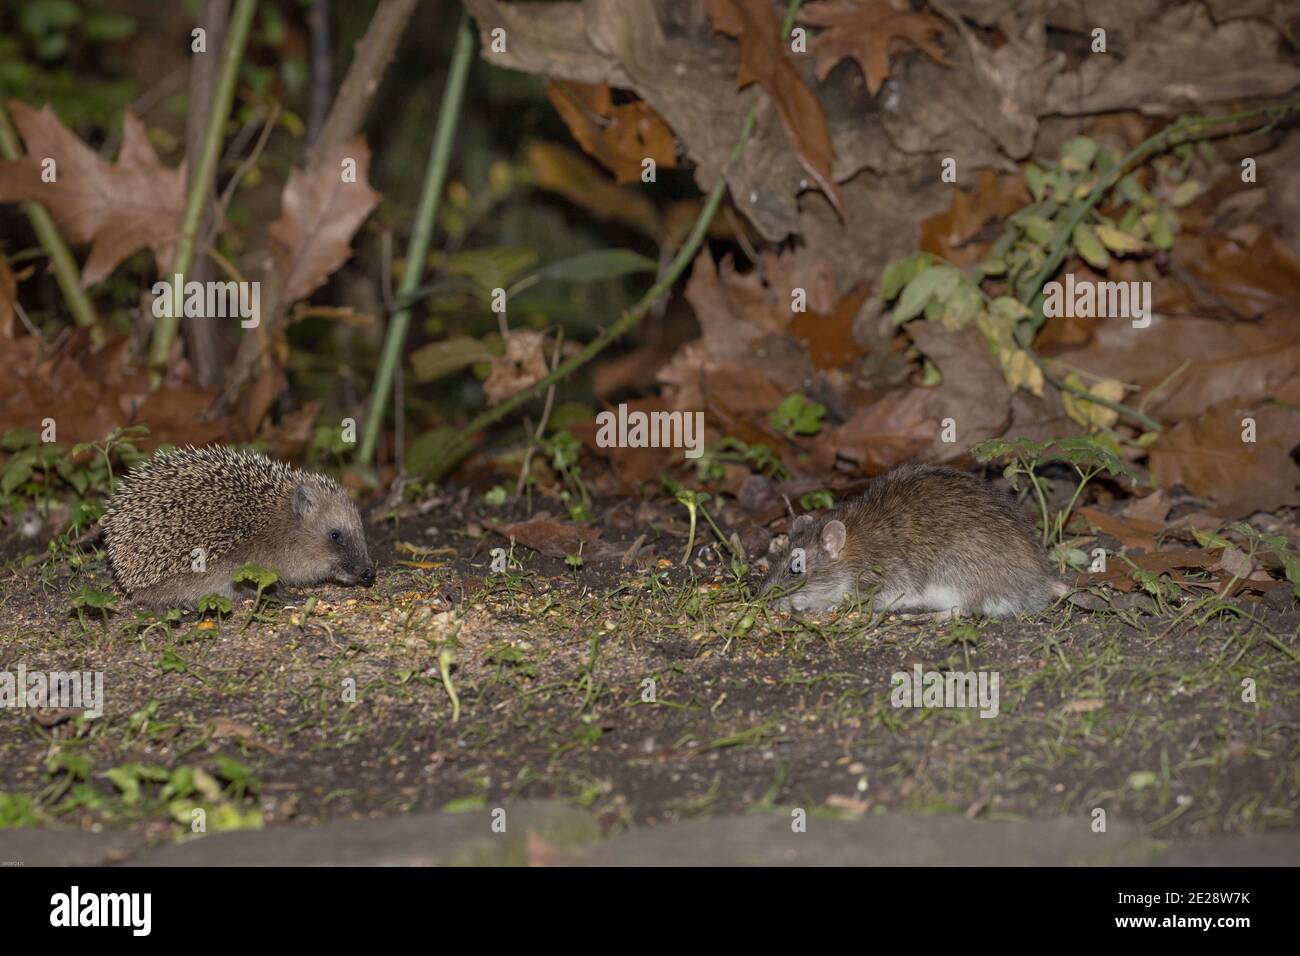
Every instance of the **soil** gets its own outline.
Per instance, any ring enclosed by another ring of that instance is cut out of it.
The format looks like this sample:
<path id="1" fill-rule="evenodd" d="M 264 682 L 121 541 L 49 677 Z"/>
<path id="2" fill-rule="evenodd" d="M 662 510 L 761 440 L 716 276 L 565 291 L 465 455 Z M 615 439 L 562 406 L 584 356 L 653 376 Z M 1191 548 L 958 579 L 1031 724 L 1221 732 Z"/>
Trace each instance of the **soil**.
<path id="1" fill-rule="evenodd" d="M 1254 604 L 1248 611 L 1174 615 L 1085 611 L 1064 605 L 1027 619 L 937 622 L 853 610 L 802 619 L 780 615 L 752 595 L 758 572 L 741 575 L 701 522 L 690 567 L 683 567 L 684 511 L 597 507 L 602 535 L 579 563 L 514 545 L 508 570 L 492 573 L 493 549 L 511 547 L 495 529 L 524 517 L 522 503 L 495 510 L 462 493 L 369 532 L 381 576 L 373 589 L 318 588 L 248 599 L 223 618 L 138 619 L 120 596 L 111 611 L 70 609 L 70 596 L 83 586 L 114 590 L 102 551 L 11 558 L 0 584 L 0 671 L 102 671 L 107 704 L 100 719 L 48 708 L 10 710 L 0 720 L 0 795 L 31 798 L 26 825 L 126 832 L 152 846 L 185 836 L 193 803 L 203 806 L 213 828 L 269 827 L 491 806 L 506 800 L 552 800 L 588 809 L 606 834 L 703 816 L 795 807 L 822 815 L 943 814 L 986 820 L 1106 819 L 1163 840 L 1296 829 L 1300 798 L 1297 752 L 1300 611 Z M 893 707 L 894 675 L 916 669 L 997 674 L 999 694 L 996 717 L 969 708 Z M 199 772 L 197 792 L 166 790 L 167 777 L 186 766 Z M 563 511 L 559 503 L 534 501 L 534 510 Z"/>

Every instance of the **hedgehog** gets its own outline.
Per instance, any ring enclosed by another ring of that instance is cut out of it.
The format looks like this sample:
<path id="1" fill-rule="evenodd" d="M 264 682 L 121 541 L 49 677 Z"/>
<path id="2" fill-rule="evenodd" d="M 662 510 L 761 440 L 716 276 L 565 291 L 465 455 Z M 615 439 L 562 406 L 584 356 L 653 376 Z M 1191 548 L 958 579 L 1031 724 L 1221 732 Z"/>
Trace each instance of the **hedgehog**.
<path id="1" fill-rule="evenodd" d="M 337 481 L 257 454 L 218 447 L 190 447 L 159 453 L 125 477 L 110 500 L 103 521 L 106 546 L 117 582 L 139 606 L 194 608 L 206 594 L 234 597 L 233 571 L 247 563 L 273 569 L 285 585 L 300 586 L 330 581 L 346 585 L 371 585 L 376 577 L 357 508 Z"/>

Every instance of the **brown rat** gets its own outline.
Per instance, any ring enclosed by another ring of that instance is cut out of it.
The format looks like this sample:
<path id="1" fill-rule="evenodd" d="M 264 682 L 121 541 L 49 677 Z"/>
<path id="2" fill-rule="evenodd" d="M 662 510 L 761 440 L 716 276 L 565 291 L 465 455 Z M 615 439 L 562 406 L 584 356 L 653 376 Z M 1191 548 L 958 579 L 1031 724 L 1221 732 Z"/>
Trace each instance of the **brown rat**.
<path id="1" fill-rule="evenodd" d="M 974 475 L 933 465 L 903 465 L 872 481 L 861 497 L 819 518 L 801 514 L 791 526 L 789 547 L 774 557 L 762 591 L 791 590 L 773 603 L 782 609 L 819 611 L 832 608 L 848 596 L 865 602 L 874 595 L 874 608 L 901 611 L 931 611 L 1006 616 L 1042 609 L 1070 589 L 1056 578 L 1031 524 L 1013 501 Z"/>

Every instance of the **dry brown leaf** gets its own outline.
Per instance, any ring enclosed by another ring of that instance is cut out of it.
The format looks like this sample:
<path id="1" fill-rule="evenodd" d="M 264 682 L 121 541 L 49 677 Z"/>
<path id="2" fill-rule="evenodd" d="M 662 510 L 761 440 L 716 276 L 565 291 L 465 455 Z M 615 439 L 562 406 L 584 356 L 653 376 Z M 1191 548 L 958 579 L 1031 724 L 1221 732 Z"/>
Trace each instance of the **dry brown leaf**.
<path id="1" fill-rule="evenodd" d="M 285 303 L 305 298 L 322 285 L 330 275 L 350 258 L 352 237 L 382 198 L 367 182 L 371 153 L 362 135 L 328 152 L 311 171 L 297 168 L 291 171 L 282 194 L 280 217 L 268 227 L 274 268 Z M 349 160 L 355 162 L 355 181 L 343 181 L 343 164 Z"/>
<path id="2" fill-rule="evenodd" d="M 1151 473 L 1163 487 L 1181 484 L 1195 495 L 1213 498 L 1217 504 L 1213 511 L 1225 518 L 1244 518 L 1257 511 L 1268 511 L 1277 507 L 1300 503 L 1296 488 L 1300 472 L 1290 453 L 1300 440 L 1300 411 L 1278 405 L 1245 410 L 1230 402 L 1216 406 L 1198 419 L 1185 421 L 1160 434 L 1149 450 Z M 1255 442 L 1243 441 L 1243 419 L 1250 417 L 1255 421 Z"/>
<path id="3" fill-rule="evenodd" d="M 13 99 L 7 104 L 25 143 L 27 153 L 19 160 L 0 162 L 0 202 L 38 202 L 47 208 L 65 237 L 72 243 L 91 243 L 91 249 L 82 271 L 81 286 L 88 286 L 108 276 L 118 264 L 141 248 L 150 248 L 161 271 L 169 262 L 184 201 L 184 171 L 163 166 L 150 143 L 143 123 L 127 110 L 123 116 L 123 140 L 116 164 L 108 163 L 63 125 L 49 105 L 39 110 Z M 55 182 L 42 182 L 42 163 L 48 158 L 54 161 Z"/>
<path id="4" fill-rule="evenodd" d="M 715 29 L 737 39 L 740 45 L 739 89 L 757 81 L 772 99 L 790 143 L 804 167 L 838 212 L 843 217 L 843 203 L 832 173 L 834 153 L 830 134 L 821 105 L 795 69 L 787 54 L 787 48 L 772 5 L 766 0 L 705 0 L 705 9 Z"/>
<path id="5" fill-rule="evenodd" d="M 904 45 L 914 46 L 942 65 L 953 66 L 936 40 L 943 32 L 943 22 L 930 14 L 911 10 L 905 4 L 899 7 L 885 0 L 824 0 L 803 6 L 798 15 L 799 22 L 824 29 L 810 42 L 809 49 L 817 58 L 816 75 L 822 81 L 841 60 L 851 58 L 857 61 L 866 77 L 869 93 L 876 94 L 889 74 L 890 51 Z"/>
<path id="6" fill-rule="evenodd" d="M 496 405 L 534 384 L 547 374 L 548 368 L 545 352 L 546 337 L 544 333 L 526 329 L 509 331 L 506 336 L 504 355 L 490 357 L 491 370 L 483 386 L 489 405 Z"/>
<path id="7" fill-rule="evenodd" d="M 1154 552 L 1156 545 L 1155 538 L 1164 527 L 1161 523 L 1145 521 L 1136 518 L 1116 516 L 1093 507 L 1083 507 L 1078 509 L 1078 514 L 1089 522 L 1097 531 L 1118 539 L 1125 549 L 1141 549 Z"/>
<path id="8" fill-rule="evenodd" d="M 561 558 L 578 553 L 580 546 L 600 538 L 601 529 L 587 527 L 568 521 L 539 515 L 526 521 L 513 523 L 494 530 L 526 547 L 552 557 Z"/>
<path id="9" fill-rule="evenodd" d="M 1140 585 L 1133 576 L 1135 568 L 1160 575 L 1167 573 L 1176 584 L 1190 583 L 1179 569 L 1211 570 L 1219 563 L 1219 555 L 1215 552 L 1193 549 L 1161 551 L 1132 555 L 1120 560 L 1109 562 L 1106 571 L 1080 575 L 1076 586 L 1081 588 L 1106 585 L 1126 593 L 1135 591 Z"/>
<path id="10" fill-rule="evenodd" d="M 1163 489 L 1158 489 L 1153 493 L 1141 498 L 1132 499 L 1121 511 L 1125 517 L 1162 526 L 1173 505 L 1167 492 Z"/>
<path id="11" fill-rule="evenodd" d="M 659 168 L 673 168 L 676 164 L 676 146 L 673 134 L 651 107 L 642 100 L 614 105 L 610 88 L 606 83 L 595 85 L 560 80 L 548 82 L 546 88 L 548 97 L 584 150 L 612 171 L 620 184 L 641 182 L 644 160 L 652 159 Z"/>
<path id="12" fill-rule="evenodd" d="M 789 329 L 790 333 L 806 345 L 813 365 L 821 369 L 841 368 L 866 352 L 853 336 L 854 319 L 868 295 L 869 287 L 863 283 L 842 297 L 829 314 L 810 311 L 795 314 Z"/>
<path id="13" fill-rule="evenodd" d="M 986 242 L 976 242 L 976 237 L 985 238 L 985 227 L 990 223 L 999 223 L 1032 201 L 1020 176 L 1001 176 L 989 169 L 982 169 L 979 174 L 976 187 L 973 191 L 955 190 L 950 208 L 941 214 L 922 221 L 920 249 L 960 266 L 970 265 L 982 259 L 1000 231 L 988 234 Z"/>
<path id="14" fill-rule="evenodd" d="M 1300 325 L 1293 311 L 1278 311 L 1257 322 L 1226 322 L 1190 317 L 1167 317 L 1156 311 L 1149 327 L 1142 329 L 1122 320 L 1093 320 L 1091 342 L 1083 348 L 1053 354 L 1066 366 L 1095 376 L 1118 379 L 1137 386 L 1138 391 L 1125 400 L 1166 423 L 1197 417 L 1212 406 L 1233 401 L 1247 407 L 1278 396 L 1290 385 L 1300 382 Z"/>
<path id="15" fill-rule="evenodd" d="M 815 443 L 810 463 L 817 471 L 830 471 L 837 458 L 852 462 L 867 474 L 878 474 L 913 458 L 933 440 L 937 425 L 930 412 L 933 390 L 910 386 L 888 392 L 877 400 L 856 410 L 848 421 L 836 428 L 824 430 Z"/>

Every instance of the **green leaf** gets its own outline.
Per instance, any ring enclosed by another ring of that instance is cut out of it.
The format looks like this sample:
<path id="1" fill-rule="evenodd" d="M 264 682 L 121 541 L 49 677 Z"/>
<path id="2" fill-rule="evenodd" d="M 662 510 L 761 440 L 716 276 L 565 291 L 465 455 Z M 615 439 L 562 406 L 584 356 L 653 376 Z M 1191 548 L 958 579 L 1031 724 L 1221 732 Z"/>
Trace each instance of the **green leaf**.
<path id="1" fill-rule="evenodd" d="M 495 353 L 480 341 L 468 336 L 459 336 L 422 346 L 411 353 L 410 360 L 414 381 L 422 383 L 433 381 L 477 363 L 491 360 Z"/>
<path id="2" fill-rule="evenodd" d="M 1081 257 L 1091 266 L 1096 269 L 1104 269 L 1108 267 L 1110 259 L 1109 254 L 1092 227 L 1085 223 L 1079 223 L 1074 229 L 1073 242 Z"/>
<path id="3" fill-rule="evenodd" d="M 942 265 L 926 268 L 909 281 L 902 293 L 892 319 L 896 325 L 900 325 L 921 314 L 932 298 L 943 300 L 954 289 L 961 278 L 961 274 L 951 266 Z"/>
<path id="4" fill-rule="evenodd" d="M 233 606 L 231 600 L 223 595 L 213 593 L 202 596 L 197 604 L 197 610 L 201 615 L 213 611 L 218 617 L 230 613 Z"/>
<path id="5" fill-rule="evenodd" d="M 278 574 L 273 570 L 249 563 L 235 569 L 231 579 L 236 582 L 250 582 L 261 591 L 278 581 Z"/>
<path id="6" fill-rule="evenodd" d="M 799 499 L 800 508 L 804 511 L 811 511 L 830 508 L 834 506 L 834 495 L 829 489 L 820 489 L 802 495 Z"/>
<path id="7" fill-rule="evenodd" d="M 1043 170 L 1031 162 L 1024 168 L 1024 176 L 1026 185 L 1033 199 L 1037 202 L 1041 202 L 1044 198 L 1047 186 L 1047 179 Z"/>
<path id="8" fill-rule="evenodd" d="M 443 805 L 444 812 L 456 813 L 480 810 L 486 806 L 487 799 L 485 794 L 480 793 L 456 798 Z"/>
<path id="9" fill-rule="evenodd" d="M 0 491 L 7 495 L 12 493 L 27 482 L 32 476 L 32 464 L 20 460 L 17 455 L 10 462 L 0 479 Z"/>
<path id="10" fill-rule="evenodd" d="M 1055 225 L 1053 221 L 1042 216 L 1036 215 L 1023 217 L 1019 222 L 1029 239 L 1036 243 L 1045 244 L 1051 240 L 1055 232 Z"/>
<path id="11" fill-rule="evenodd" d="M 0 829 L 24 827 L 34 827 L 40 825 L 41 819 L 34 800 L 29 795 L 0 792 Z"/>
<path id="12" fill-rule="evenodd" d="M 881 282 L 881 292 L 882 300 L 886 302 L 892 301 L 907 284 L 928 265 L 928 257 L 919 254 L 896 261 L 885 270 Z"/>
<path id="13" fill-rule="evenodd" d="M 821 404 L 809 401 L 802 393 L 794 393 L 782 401 L 770 415 L 770 421 L 774 428 L 788 435 L 813 435 L 820 432 L 826 408 Z"/>
<path id="14" fill-rule="evenodd" d="M 635 273 L 654 273 L 658 271 L 658 263 L 629 249 L 610 249 L 584 253 L 548 264 L 518 281 L 511 290 L 513 294 L 544 280 L 593 282 L 612 279 Z"/>
<path id="15" fill-rule="evenodd" d="M 1073 173 L 1085 171 L 1089 168 L 1097 154 L 1098 144 L 1089 137 L 1080 136 L 1070 139 L 1063 144 L 1061 152 L 1061 164 L 1063 169 Z"/>
<path id="16" fill-rule="evenodd" d="M 72 596 L 71 605 L 75 608 L 85 608 L 102 609 L 111 608 L 116 601 L 116 597 L 111 593 L 93 587 L 89 585 L 84 585 Z"/>
<path id="17" fill-rule="evenodd" d="M 471 278 L 481 289 L 490 290 L 508 287 L 513 280 L 536 262 L 539 254 L 533 249 L 525 247 L 495 247 L 457 253 L 446 260 L 444 271 L 450 275 Z"/>
<path id="18" fill-rule="evenodd" d="M 159 661 L 159 668 L 162 673 L 185 673 L 189 670 L 187 663 L 177 655 L 171 647 L 165 649 L 162 656 Z"/>
<path id="19" fill-rule="evenodd" d="M 139 801 L 141 793 L 140 781 L 132 765 L 125 765 L 107 770 L 105 775 L 117 788 L 122 794 L 124 802 L 128 804 L 133 804 Z"/>

